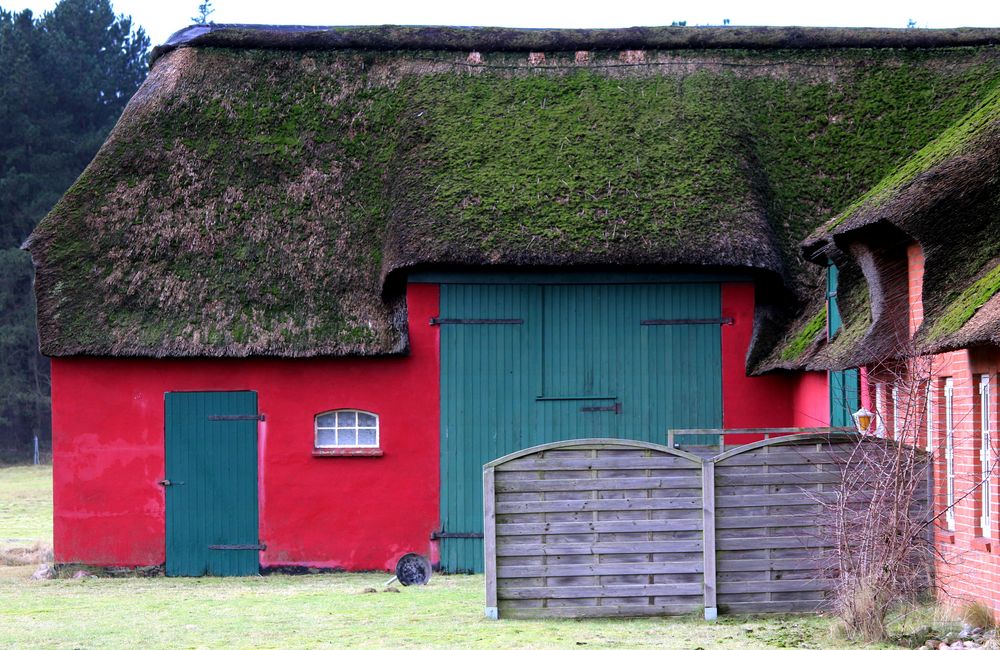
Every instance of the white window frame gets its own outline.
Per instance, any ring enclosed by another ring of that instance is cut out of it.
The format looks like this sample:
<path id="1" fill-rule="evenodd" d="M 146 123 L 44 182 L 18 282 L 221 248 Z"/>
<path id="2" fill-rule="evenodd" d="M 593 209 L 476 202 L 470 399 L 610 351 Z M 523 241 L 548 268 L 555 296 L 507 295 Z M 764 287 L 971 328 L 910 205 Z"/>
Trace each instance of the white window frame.
<path id="1" fill-rule="evenodd" d="M 949 377 L 944 380 L 945 418 L 944 422 L 945 444 L 945 463 L 946 507 L 945 515 L 946 527 L 950 530 L 954 530 L 956 524 L 954 503 L 955 499 L 955 475 L 954 452 L 954 422 L 953 418 L 954 394 L 954 388 L 953 379 Z"/>
<path id="2" fill-rule="evenodd" d="M 875 397 L 875 423 L 874 432 L 877 437 L 886 438 L 886 428 L 883 419 L 883 413 L 885 406 L 885 385 L 882 383 L 875 383 L 874 387 Z"/>
<path id="3" fill-rule="evenodd" d="M 380 449 L 380 417 L 374 413 L 358 409 L 345 408 L 327 411 L 314 415 L 314 448 L 319 449 Z M 375 437 L 374 444 L 359 444 L 357 441 L 359 429 L 369 429 L 373 427 L 358 427 L 358 415 L 367 415 L 373 417 L 375 421 Z M 337 444 L 320 444 L 320 430 L 329 432 L 333 430 Z M 354 431 L 355 444 L 340 444 L 340 431 Z M 340 414 L 354 414 L 354 426 L 339 426 Z M 335 426 L 320 426 L 320 418 L 329 415 L 336 415 Z"/>
<path id="4" fill-rule="evenodd" d="M 991 533 L 991 511 L 992 507 L 991 496 L 991 418 L 990 409 L 991 397 L 990 374 L 984 374 L 980 377 L 979 390 L 981 415 L 980 420 L 980 452 L 979 456 L 981 489 L 981 509 L 980 526 L 983 537 L 989 537 Z"/>
<path id="5" fill-rule="evenodd" d="M 897 385 L 893 384 L 891 388 L 892 409 L 891 407 L 892 416 L 891 425 L 892 437 L 898 440 L 900 436 L 898 428 L 898 419 L 899 389 Z"/>
<path id="6" fill-rule="evenodd" d="M 926 387 L 926 447 L 929 454 L 935 452 L 933 435 L 934 431 L 934 399 L 933 380 L 928 380 Z"/>

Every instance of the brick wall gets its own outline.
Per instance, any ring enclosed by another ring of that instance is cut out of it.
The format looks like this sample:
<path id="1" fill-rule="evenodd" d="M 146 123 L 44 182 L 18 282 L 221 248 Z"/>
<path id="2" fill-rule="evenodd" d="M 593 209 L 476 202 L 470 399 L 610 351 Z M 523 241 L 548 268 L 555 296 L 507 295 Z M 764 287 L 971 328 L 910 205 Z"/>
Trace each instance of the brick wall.
<path id="1" fill-rule="evenodd" d="M 939 596 L 945 603 L 956 604 L 971 600 L 981 600 L 1000 613 L 1000 472 L 993 471 L 999 457 L 995 424 L 1000 420 L 997 395 L 1000 382 L 1000 351 L 996 347 L 944 353 L 913 361 L 902 367 L 868 369 L 868 403 L 875 405 L 875 392 L 881 391 L 881 417 L 888 435 L 907 436 L 909 442 L 923 446 L 932 452 L 933 477 L 937 513 L 943 513 L 948 507 L 947 491 L 946 428 L 947 414 L 945 388 L 949 378 L 952 388 L 951 415 L 952 424 L 954 491 L 953 518 L 939 517 L 933 530 L 940 557 L 935 566 Z M 909 327 L 911 335 L 920 325 L 924 316 L 921 295 L 924 261 L 920 246 L 914 244 L 907 250 Z M 991 438 L 987 460 L 990 520 L 987 530 L 980 525 L 983 506 L 982 481 L 983 466 L 980 457 L 982 434 L 982 412 L 980 398 L 980 381 L 984 374 L 989 376 L 990 394 L 988 404 Z M 897 400 L 891 398 L 894 383 L 897 387 Z"/>

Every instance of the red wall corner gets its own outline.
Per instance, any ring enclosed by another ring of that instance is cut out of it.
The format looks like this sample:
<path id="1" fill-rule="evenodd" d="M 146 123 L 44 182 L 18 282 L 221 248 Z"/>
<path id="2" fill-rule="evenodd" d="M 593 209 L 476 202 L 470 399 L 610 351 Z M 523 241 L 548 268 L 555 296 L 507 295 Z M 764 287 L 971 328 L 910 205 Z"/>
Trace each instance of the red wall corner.
<path id="1" fill-rule="evenodd" d="M 330 359 L 170 359 L 57 358 L 52 360 L 54 523 L 55 561 L 115 566 L 157 565 L 165 561 L 164 494 L 157 482 L 164 477 L 164 393 L 170 391 L 251 390 L 258 392 L 258 408 L 267 417 L 259 430 L 259 503 L 263 566 L 304 564 L 353 570 L 393 568 L 398 557 L 406 552 L 435 553 L 429 534 L 437 528 L 439 516 L 439 339 L 429 320 L 438 313 L 439 286 L 416 284 L 408 286 L 410 352 L 404 356 Z M 358 408 L 379 414 L 383 456 L 354 458 L 312 456 L 314 414 L 337 408 Z"/>

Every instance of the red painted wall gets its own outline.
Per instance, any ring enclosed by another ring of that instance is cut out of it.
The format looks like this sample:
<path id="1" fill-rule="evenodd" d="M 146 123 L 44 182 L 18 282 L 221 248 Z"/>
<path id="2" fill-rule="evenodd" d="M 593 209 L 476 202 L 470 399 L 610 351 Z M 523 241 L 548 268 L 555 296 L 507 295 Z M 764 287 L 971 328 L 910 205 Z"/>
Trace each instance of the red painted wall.
<path id="1" fill-rule="evenodd" d="M 126 566 L 164 563 L 164 490 L 156 482 L 164 477 L 163 396 L 166 391 L 257 390 L 259 409 L 267 418 L 260 428 L 260 513 L 263 566 L 296 564 L 357 570 L 392 568 L 399 555 L 407 552 L 432 553 L 430 534 L 438 522 L 439 462 L 438 336 L 428 319 L 438 313 L 437 285 L 410 285 L 408 292 L 411 353 L 406 357 L 296 360 L 256 359 L 245 360 L 52 359 L 55 544 L 56 561 Z M 334 408 L 356 408 L 380 414 L 382 457 L 313 457 L 313 415 Z"/>
<path id="2" fill-rule="evenodd" d="M 175 360 L 66 358 L 52 360 L 55 527 L 56 561 L 121 566 L 150 565 L 164 563 L 164 489 L 156 483 L 164 477 L 163 396 L 167 391 L 255 390 L 265 421 L 259 425 L 259 497 L 263 567 L 300 564 L 356 570 L 392 568 L 401 553 L 416 552 L 435 556 L 436 548 L 429 539 L 439 520 L 439 332 L 427 322 L 438 313 L 439 293 L 437 285 L 411 284 L 408 289 L 410 355 L 388 358 L 286 360 L 276 359 L 179 359 Z M 817 426 L 817 422 L 803 415 L 829 410 L 824 374 L 778 373 L 762 377 L 747 377 L 744 363 L 753 328 L 754 286 L 746 282 L 722 285 L 722 314 L 735 322 L 722 327 L 723 422 L 726 428 Z M 313 419 L 316 413 L 339 408 L 356 408 L 380 415 L 382 457 L 313 457 Z M 748 442 L 760 436 L 745 436 L 727 443 Z"/>
<path id="3" fill-rule="evenodd" d="M 805 426 L 829 426 L 829 398 L 826 392 L 825 373 L 802 373 L 776 372 L 761 376 L 751 377 L 746 375 L 746 356 L 753 333 L 754 305 L 754 285 L 748 282 L 722 284 L 722 314 L 724 318 L 733 318 L 733 324 L 722 326 L 723 425 L 726 429 Z M 760 440 L 762 435 L 727 435 L 726 444 L 741 444 Z M 825 423 L 819 423 L 811 417 L 825 409 Z M 822 392 L 818 391 L 815 378 L 810 375 L 822 375 Z"/>

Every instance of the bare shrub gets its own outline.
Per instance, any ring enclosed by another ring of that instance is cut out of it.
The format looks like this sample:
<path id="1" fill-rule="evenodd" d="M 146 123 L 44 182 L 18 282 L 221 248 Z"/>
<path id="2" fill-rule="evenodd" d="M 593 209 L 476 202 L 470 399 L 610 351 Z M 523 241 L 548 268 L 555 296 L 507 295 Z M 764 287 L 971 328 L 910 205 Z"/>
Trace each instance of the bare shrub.
<path id="1" fill-rule="evenodd" d="M 836 543 L 833 551 L 836 581 L 833 590 L 833 608 L 843 623 L 848 636 L 874 642 L 887 638 L 887 620 L 890 612 L 902 602 L 913 602 L 928 588 L 934 551 L 928 525 L 934 518 L 929 510 L 930 496 L 927 492 L 928 456 L 917 445 L 926 409 L 924 385 L 930 377 L 929 361 L 912 356 L 903 363 L 883 366 L 878 371 L 892 376 L 900 399 L 894 406 L 893 435 L 884 439 L 870 434 L 861 437 L 841 467 L 842 481 L 836 489 L 836 500 L 829 509 L 830 527 Z"/>

